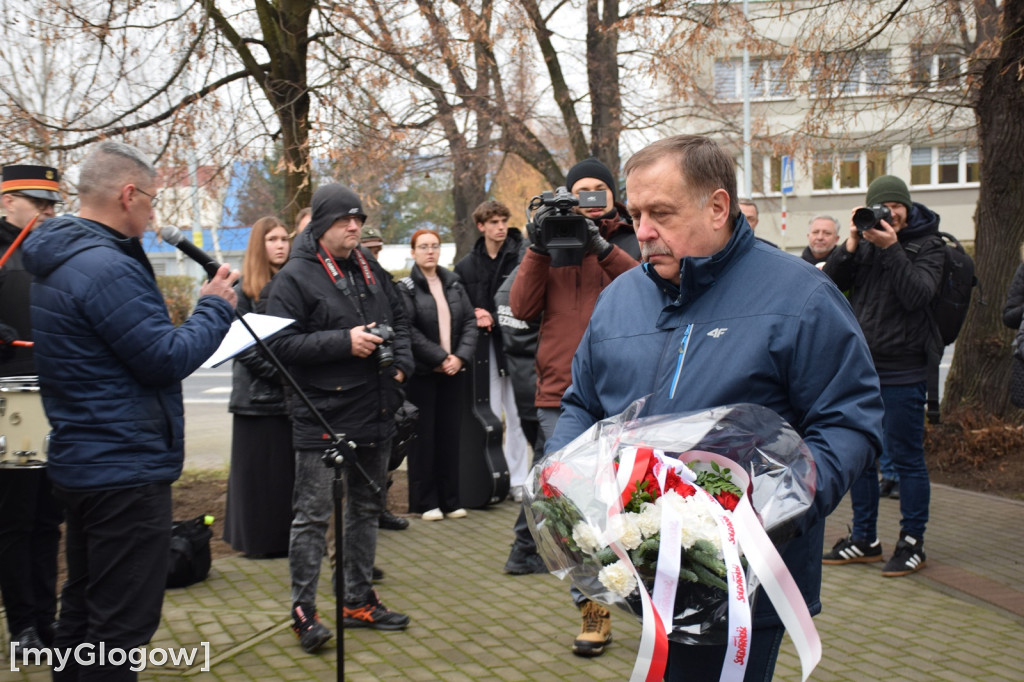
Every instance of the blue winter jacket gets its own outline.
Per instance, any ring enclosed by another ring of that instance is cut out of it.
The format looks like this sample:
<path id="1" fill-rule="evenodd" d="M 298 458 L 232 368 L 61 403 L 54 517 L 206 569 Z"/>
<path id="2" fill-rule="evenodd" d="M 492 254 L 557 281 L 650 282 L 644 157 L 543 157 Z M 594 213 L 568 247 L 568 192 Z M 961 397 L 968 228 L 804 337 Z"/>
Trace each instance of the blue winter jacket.
<path id="1" fill-rule="evenodd" d="M 189 320 L 177 328 L 171 323 L 165 302 L 150 269 L 124 250 L 141 248 L 98 223 L 72 216 L 50 219 L 30 234 L 23 246 L 24 265 L 36 278 L 31 287 L 31 313 L 34 330 L 35 358 L 44 406 L 52 428 L 48 459 L 50 480 L 58 487 L 75 490 L 113 489 L 176 480 L 182 470 L 184 430 L 181 382 L 215 351 L 232 322 L 233 306 L 218 296 L 202 296 Z"/>
<path id="2" fill-rule="evenodd" d="M 881 449 L 883 408 L 877 376 L 866 344 L 847 301 L 827 277 L 810 264 L 758 240 L 741 215 L 728 244 L 711 257 L 681 259 L 681 285 L 678 289 L 644 266 L 621 275 L 603 292 L 572 363 L 572 384 L 562 399 L 562 414 L 545 451 L 560 449 L 600 419 L 621 413 L 634 399 L 650 394 L 644 414 L 682 413 L 735 403 L 754 403 L 772 409 L 797 430 L 812 451 L 817 467 L 814 507 L 802 518 L 801 534 L 779 548 L 812 613 L 820 611 L 821 560 L 825 517 L 833 510 L 853 483 Z M 779 623 L 766 598 L 756 600 L 755 626 Z"/>

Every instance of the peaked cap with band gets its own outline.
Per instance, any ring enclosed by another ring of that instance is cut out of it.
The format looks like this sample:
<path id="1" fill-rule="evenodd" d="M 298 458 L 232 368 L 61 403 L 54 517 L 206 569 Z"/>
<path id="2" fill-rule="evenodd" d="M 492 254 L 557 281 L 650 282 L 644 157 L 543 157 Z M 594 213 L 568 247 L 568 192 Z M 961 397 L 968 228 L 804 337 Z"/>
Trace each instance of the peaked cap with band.
<path id="1" fill-rule="evenodd" d="M 59 173 L 56 168 L 33 165 L 7 165 L 2 168 L 2 184 L 0 184 L 0 193 L 18 192 L 27 196 L 47 201 L 59 202 L 64 200 L 59 191 Z"/>

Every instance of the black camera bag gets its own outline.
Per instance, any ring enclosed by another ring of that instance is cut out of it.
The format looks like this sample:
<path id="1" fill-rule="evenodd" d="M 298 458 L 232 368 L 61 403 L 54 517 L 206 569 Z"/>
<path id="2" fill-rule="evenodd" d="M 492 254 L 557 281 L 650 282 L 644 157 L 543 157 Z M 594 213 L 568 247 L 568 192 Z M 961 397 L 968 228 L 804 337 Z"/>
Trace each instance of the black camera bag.
<path id="1" fill-rule="evenodd" d="M 169 560 L 166 587 L 171 588 L 183 587 L 206 580 L 211 566 L 211 557 L 210 542 L 212 538 L 212 532 L 206 521 L 206 515 L 200 515 L 192 520 L 172 522 Z"/>

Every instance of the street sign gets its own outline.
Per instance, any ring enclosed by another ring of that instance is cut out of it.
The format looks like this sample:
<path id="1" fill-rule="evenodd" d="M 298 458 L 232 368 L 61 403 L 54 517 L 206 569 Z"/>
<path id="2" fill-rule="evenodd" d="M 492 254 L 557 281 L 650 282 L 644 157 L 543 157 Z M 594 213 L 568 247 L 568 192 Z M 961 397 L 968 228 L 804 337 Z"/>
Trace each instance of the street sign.
<path id="1" fill-rule="evenodd" d="M 781 190 L 783 194 L 792 194 L 794 191 L 795 181 L 794 160 L 792 156 L 784 155 L 781 159 L 782 170 L 781 185 Z"/>

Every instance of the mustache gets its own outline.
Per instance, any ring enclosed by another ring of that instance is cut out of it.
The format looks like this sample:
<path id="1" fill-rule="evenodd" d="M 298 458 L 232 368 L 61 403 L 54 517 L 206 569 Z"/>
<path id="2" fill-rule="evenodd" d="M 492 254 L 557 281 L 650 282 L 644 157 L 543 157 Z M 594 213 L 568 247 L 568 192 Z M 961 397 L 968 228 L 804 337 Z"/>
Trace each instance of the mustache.
<path id="1" fill-rule="evenodd" d="M 656 242 L 641 242 L 640 249 L 642 259 L 646 261 L 652 256 L 659 255 L 673 256 L 670 249 L 664 245 Z"/>

